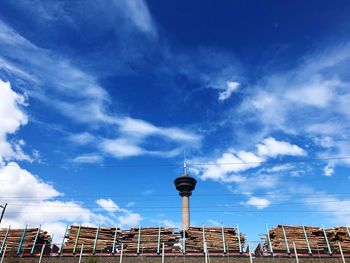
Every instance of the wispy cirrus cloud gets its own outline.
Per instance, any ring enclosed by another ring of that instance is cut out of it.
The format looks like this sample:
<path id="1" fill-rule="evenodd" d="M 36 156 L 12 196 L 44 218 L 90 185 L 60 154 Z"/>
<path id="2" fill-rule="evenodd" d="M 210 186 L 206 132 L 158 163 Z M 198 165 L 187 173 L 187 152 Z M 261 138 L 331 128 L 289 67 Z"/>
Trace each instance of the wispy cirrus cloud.
<path id="1" fill-rule="evenodd" d="M 0 47 L 6 56 L 1 57 L 2 67 L 6 74 L 13 77 L 20 88 L 26 82 L 26 92 L 32 98 L 45 103 L 47 107 L 54 107 L 56 111 L 77 122 L 88 127 L 92 127 L 95 131 L 108 125 L 108 129 L 114 131 L 115 136 L 111 138 L 99 133 L 99 137 L 87 132 L 70 135 L 70 139 L 77 144 L 84 145 L 93 141 L 97 142 L 94 147 L 106 155 L 119 158 L 149 154 L 167 157 L 179 154 L 182 150 L 186 142 L 195 147 L 200 145 L 201 135 L 175 127 L 160 127 L 144 120 L 127 117 L 122 113 L 115 113 L 110 110 L 111 98 L 108 92 L 100 85 L 95 77 L 82 71 L 68 60 L 49 50 L 41 48 L 30 42 L 4 23 L 0 21 L 0 36 L 1 42 Z M 143 142 L 151 136 L 159 137 L 173 142 L 172 148 L 147 149 Z M 140 9 L 142 2 L 138 0 L 132 8 Z M 86 163 L 87 158 L 77 157 L 76 162 Z M 50 92 L 43 87 L 51 86 Z M 9 51 L 16 47 L 17 53 Z M 26 57 L 25 61 L 19 57 Z"/>

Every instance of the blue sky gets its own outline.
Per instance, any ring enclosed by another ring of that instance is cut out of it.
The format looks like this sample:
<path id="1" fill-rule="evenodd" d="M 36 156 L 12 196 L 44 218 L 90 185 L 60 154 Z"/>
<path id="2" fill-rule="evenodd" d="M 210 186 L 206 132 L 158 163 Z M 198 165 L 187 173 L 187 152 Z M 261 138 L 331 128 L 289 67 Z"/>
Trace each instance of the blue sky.
<path id="1" fill-rule="evenodd" d="M 180 200 L 172 181 L 183 172 L 182 165 L 185 151 L 189 174 L 197 178 L 198 185 L 191 199 L 191 225 L 237 225 L 254 241 L 265 231 L 265 224 L 343 225 L 349 222 L 350 193 L 348 189 L 350 157 L 350 73 L 350 23 L 349 19 L 350 5 L 347 1 L 288 1 L 223 1 L 217 4 L 210 1 L 135 1 L 33 1 L 3 1 L 0 11 L 0 131 L 0 161 L 1 203 L 8 202 L 9 206 L 3 225 L 42 224 L 59 239 L 66 224 L 119 225 L 123 227 L 161 225 L 179 227 L 181 222 Z"/>

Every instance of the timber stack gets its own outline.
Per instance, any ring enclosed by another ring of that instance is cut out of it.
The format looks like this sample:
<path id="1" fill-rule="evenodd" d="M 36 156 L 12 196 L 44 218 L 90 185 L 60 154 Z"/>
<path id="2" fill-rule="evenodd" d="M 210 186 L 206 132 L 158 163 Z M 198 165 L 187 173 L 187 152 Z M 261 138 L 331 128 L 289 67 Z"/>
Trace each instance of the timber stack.
<path id="1" fill-rule="evenodd" d="M 344 252 L 350 252 L 350 239 L 346 227 L 340 227 L 324 229 L 323 228 L 308 226 L 285 226 L 279 225 L 269 231 L 269 236 L 273 252 L 278 253 L 294 252 L 293 243 L 294 241 L 298 253 L 325 254 L 329 254 L 330 250 L 333 253 L 339 253 L 339 249 L 338 242 L 340 242 Z M 266 251 L 270 251 L 269 241 L 266 237 L 264 244 Z"/>
<path id="2" fill-rule="evenodd" d="M 47 245 L 51 244 L 51 238 L 46 231 L 42 230 L 39 228 L 14 229 L 6 229 L 2 228 L 4 229 L 0 229 L 0 235 L 1 245 L 0 249 L 3 250 L 5 243 L 7 247 L 6 249 L 6 253 L 15 254 L 15 253 L 20 254 L 35 254 L 40 253 L 43 244 Z"/>
<path id="3" fill-rule="evenodd" d="M 83 253 L 112 253 L 116 252 L 120 249 L 121 229 L 114 227 L 98 227 L 76 226 L 70 226 L 70 227 L 66 236 L 66 241 L 63 248 L 63 253 L 79 253 L 83 243 Z"/>
<path id="4" fill-rule="evenodd" d="M 177 252 L 174 244 L 178 243 L 179 239 L 178 235 L 174 233 L 174 228 L 154 227 L 147 227 L 145 228 L 132 228 L 129 230 L 122 230 L 122 238 L 123 248 L 125 253 L 137 253 L 141 254 L 146 253 L 162 253 L 162 243 L 164 243 L 164 253 L 172 253 Z"/>
<path id="5" fill-rule="evenodd" d="M 204 241 L 206 244 L 206 248 L 209 253 L 239 253 L 243 251 L 245 240 L 245 238 L 241 233 L 238 237 L 238 232 L 236 228 L 230 227 L 189 227 L 187 233 L 185 248 L 187 253 L 193 253 L 204 252 Z"/>

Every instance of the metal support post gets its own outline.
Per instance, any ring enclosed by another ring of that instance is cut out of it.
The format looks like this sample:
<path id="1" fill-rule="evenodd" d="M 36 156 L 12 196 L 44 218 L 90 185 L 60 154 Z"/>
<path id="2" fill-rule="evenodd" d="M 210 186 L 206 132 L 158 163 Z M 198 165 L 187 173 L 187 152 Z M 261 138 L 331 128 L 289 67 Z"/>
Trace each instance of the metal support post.
<path id="1" fill-rule="evenodd" d="M 119 262 L 120 263 L 122 263 L 123 257 L 123 253 L 124 245 L 122 242 L 121 247 L 120 255 Z"/>
<path id="2" fill-rule="evenodd" d="M 39 259 L 38 263 L 42 263 L 41 262 L 45 248 L 45 244 L 43 244 L 42 247 Z"/>
<path id="3" fill-rule="evenodd" d="M 206 244 L 205 233 L 205 229 L 203 224 L 202 229 L 202 234 L 203 246 L 203 250 L 205 254 L 206 252 Z"/>
<path id="4" fill-rule="evenodd" d="M 4 237 L 0 250 L 0 255 L 6 245 L 7 238 L 10 230 L 11 226 L 9 226 Z"/>
<path id="5" fill-rule="evenodd" d="M 310 245 L 307 234 L 305 227 L 304 225 L 303 228 L 304 235 L 308 249 L 308 253 L 311 255 L 312 255 L 312 251 Z"/>
<path id="6" fill-rule="evenodd" d="M 96 231 L 96 233 L 94 242 L 93 249 L 92 253 L 95 254 L 96 250 L 97 243 L 99 234 L 100 227 L 98 227 Z"/>
<path id="7" fill-rule="evenodd" d="M 239 253 L 242 254 L 243 253 L 242 248 L 240 234 L 239 226 L 237 223 L 237 234 L 239 249 Z"/>
<path id="8" fill-rule="evenodd" d="M 294 240 L 293 243 L 293 247 L 296 261 L 296 263 L 299 263 L 299 260 L 297 251 L 296 246 Z"/>
<path id="9" fill-rule="evenodd" d="M 346 229 L 349 237 L 350 239 L 350 231 L 348 226 L 346 226 Z"/>
<path id="10" fill-rule="evenodd" d="M 0 205 L 1 209 L 2 207 L 2 212 L 0 218 L 0 222 L 1 224 L 5 211 L 8 204 L 6 202 L 4 206 Z"/>
<path id="11" fill-rule="evenodd" d="M 68 225 L 67 225 L 63 236 L 60 250 L 60 255 L 62 255 L 64 246 L 65 240 L 67 233 L 68 229 Z"/>
<path id="12" fill-rule="evenodd" d="M 35 249 L 36 244 L 38 237 L 38 236 L 40 232 L 41 226 L 40 224 L 36 234 L 32 247 L 31 252 L 29 253 L 33 254 Z"/>
<path id="13" fill-rule="evenodd" d="M 115 254 L 116 240 L 118 231 L 118 227 L 117 225 L 115 232 L 113 242 L 112 250 L 112 254 Z"/>
<path id="14" fill-rule="evenodd" d="M 139 226 L 138 236 L 137 251 L 138 256 L 140 253 L 140 249 L 141 235 L 141 226 Z"/>
<path id="15" fill-rule="evenodd" d="M 1 262 L 0 263 L 3 263 L 5 256 L 7 248 L 7 245 L 5 245 L 1 258 Z"/>
<path id="16" fill-rule="evenodd" d="M 183 252 L 185 255 L 186 251 L 186 232 L 187 231 L 183 230 Z"/>
<path id="17" fill-rule="evenodd" d="M 285 231 L 284 227 L 282 224 L 282 228 L 285 244 L 287 253 L 290 254 L 290 251 L 287 237 Z"/>
<path id="18" fill-rule="evenodd" d="M 160 225 L 159 227 L 158 233 L 157 244 L 157 254 L 160 254 L 160 244 L 161 230 Z"/>
<path id="19" fill-rule="evenodd" d="M 81 229 L 81 225 L 80 224 L 78 229 L 76 238 L 73 250 L 73 254 L 77 253 L 76 252 L 76 249 L 77 247 L 80 234 Z"/>
<path id="20" fill-rule="evenodd" d="M 270 252 L 273 256 L 273 250 L 270 237 L 269 233 L 269 229 L 267 224 L 266 223 L 266 228 L 268 241 Z"/>
<path id="21" fill-rule="evenodd" d="M 344 263 L 346 263 L 345 260 L 342 248 L 340 242 L 338 241 L 339 250 L 341 255 L 342 261 Z"/>
<path id="22" fill-rule="evenodd" d="M 323 231 L 327 246 L 329 254 L 332 255 L 332 253 L 328 239 L 324 226 L 322 224 L 322 227 Z"/>
<path id="23" fill-rule="evenodd" d="M 162 243 L 162 263 L 164 263 L 165 256 L 165 252 L 164 243 Z"/>
<path id="24" fill-rule="evenodd" d="M 253 261 L 251 249 L 251 244 L 249 241 L 248 246 L 249 255 L 250 263 L 253 263 Z"/>
<path id="25" fill-rule="evenodd" d="M 27 225 L 26 225 L 23 231 L 22 237 L 21 237 L 19 245 L 17 251 L 17 255 L 20 254 L 24 238 L 25 238 L 26 233 L 27 229 Z"/>
<path id="26" fill-rule="evenodd" d="M 80 251 L 79 259 L 79 263 L 81 263 L 83 251 L 84 244 L 82 243 Z"/>
<path id="27" fill-rule="evenodd" d="M 226 244 L 224 232 L 224 228 L 222 224 L 222 237 L 223 249 L 223 253 L 226 254 L 227 253 L 226 248 Z"/>

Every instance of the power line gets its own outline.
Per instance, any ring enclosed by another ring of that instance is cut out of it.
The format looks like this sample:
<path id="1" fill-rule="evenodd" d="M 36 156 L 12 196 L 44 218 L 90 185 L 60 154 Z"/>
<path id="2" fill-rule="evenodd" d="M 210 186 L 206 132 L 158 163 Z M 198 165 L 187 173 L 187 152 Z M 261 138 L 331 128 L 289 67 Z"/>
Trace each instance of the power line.
<path id="1" fill-rule="evenodd" d="M 80 198 L 84 197 L 91 198 L 101 198 L 124 197 L 140 197 L 144 198 L 149 197 L 174 197 L 179 195 L 177 194 L 148 194 L 150 195 L 144 194 L 112 194 L 110 195 L 64 195 L 60 196 L 44 195 L 36 195 L 36 197 L 28 196 L 0 196 L 2 199 L 9 198 L 20 199 L 33 200 L 47 198 Z M 325 194 L 327 194 L 328 197 L 332 195 L 336 196 L 337 195 L 350 195 L 350 192 L 330 192 L 324 193 L 304 192 L 300 192 L 296 193 L 286 192 L 273 193 L 254 193 L 253 196 L 282 196 L 286 195 L 291 196 L 297 196 L 302 195 L 319 197 Z M 193 196 L 198 197 L 210 197 L 212 200 L 216 196 L 250 196 L 245 193 L 229 193 L 225 194 L 213 193 L 197 193 Z"/>
<path id="2" fill-rule="evenodd" d="M 279 206 L 302 205 L 316 204 L 333 203 L 337 203 L 340 201 L 338 200 L 329 200 L 327 201 L 311 201 L 299 202 L 277 203 L 271 204 L 268 206 Z M 50 205 L 36 204 L 38 205 L 32 204 L 21 204 L 11 203 L 11 207 L 31 207 L 52 208 L 77 208 L 77 205 L 81 205 L 79 204 L 74 205 L 76 206 L 70 205 Z M 223 208 L 242 207 L 242 205 L 213 205 L 197 206 L 193 206 L 192 204 L 191 208 L 205 208 L 209 207 L 212 208 L 214 207 Z M 172 208 L 177 209 L 180 207 L 178 206 L 133 206 L 128 209 L 143 208 L 151 209 L 156 208 Z M 115 211 L 120 211 L 120 208 L 119 208 L 115 206 L 102 206 L 104 207 L 93 205 L 95 206 L 82 206 L 78 208 L 85 208 L 94 209 L 92 208 L 101 209 L 118 209 Z"/>
<path id="3" fill-rule="evenodd" d="M 341 160 L 350 159 L 350 156 L 338 156 L 334 157 L 314 158 L 291 160 L 274 160 L 247 162 L 224 162 L 220 163 L 214 162 L 201 162 L 195 163 L 188 162 L 186 166 L 212 166 L 233 165 L 237 165 L 260 164 L 274 164 L 279 163 L 277 164 L 296 163 L 305 163 L 309 162 L 322 161 Z M 182 167 L 182 164 L 178 163 L 149 163 L 145 164 L 125 163 L 124 164 L 120 163 L 121 164 L 102 164 L 98 165 L 98 164 L 89 165 L 89 167 L 93 166 L 95 168 L 122 167 Z M 68 165 L 66 166 L 62 165 L 44 164 L 40 165 L 36 164 L 29 164 L 33 167 L 38 166 L 43 167 L 47 166 L 64 168 L 65 167 L 73 167 Z M 16 164 L 8 163 L 4 166 L 19 166 Z M 72 166 L 74 167 L 81 168 L 81 166 Z"/>

